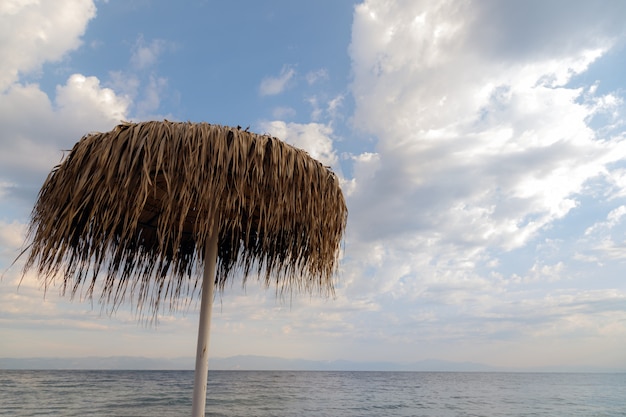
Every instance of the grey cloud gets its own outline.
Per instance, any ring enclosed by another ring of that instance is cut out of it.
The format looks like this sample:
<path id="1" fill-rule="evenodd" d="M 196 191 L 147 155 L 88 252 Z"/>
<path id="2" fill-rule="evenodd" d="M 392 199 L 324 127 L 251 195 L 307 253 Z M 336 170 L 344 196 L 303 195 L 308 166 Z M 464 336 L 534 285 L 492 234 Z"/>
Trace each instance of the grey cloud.
<path id="1" fill-rule="evenodd" d="M 495 59 L 520 61 L 531 59 L 556 58 L 576 53 L 582 49 L 604 48 L 611 41 L 625 33 L 624 19 L 626 12 L 626 3 L 619 0 L 610 0 L 598 2 L 582 0 L 537 0 L 515 1 L 486 0 L 473 2 L 468 11 L 473 17 L 467 31 L 467 44 L 485 53 Z"/>

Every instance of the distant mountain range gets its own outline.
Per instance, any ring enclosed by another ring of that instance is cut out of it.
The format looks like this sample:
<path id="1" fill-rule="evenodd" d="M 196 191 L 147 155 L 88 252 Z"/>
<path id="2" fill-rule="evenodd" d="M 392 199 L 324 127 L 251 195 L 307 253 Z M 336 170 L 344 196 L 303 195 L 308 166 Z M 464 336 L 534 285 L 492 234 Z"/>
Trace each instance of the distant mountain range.
<path id="1" fill-rule="evenodd" d="M 344 360 L 324 361 L 297 359 L 287 359 L 274 357 L 256 356 L 235 356 L 227 358 L 216 358 L 209 363 L 214 369 L 235 370 L 239 369 L 260 370 L 308 370 L 331 371 L 486 371 L 494 371 L 495 369 L 485 365 L 467 362 L 450 362 L 438 360 L 426 360 L 418 362 L 405 363 L 383 362 L 361 362 Z"/>
<path id="2" fill-rule="evenodd" d="M 406 363 L 386 362 L 362 362 L 342 360 L 326 361 L 298 359 L 289 359 L 274 357 L 246 355 L 223 358 L 211 358 L 209 362 L 209 370 L 270 370 L 313 371 L 402 371 L 425 372 L 626 372 L 626 369 L 614 369 L 598 367 L 572 366 L 531 368 L 500 368 L 472 362 L 454 362 L 432 359 Z M 104 357 L 56 358 L 52 357 L 24 358 L 0 358 L 0 370 L 16 369 L 31 370 L 35 369 L 48 370 L 58 369 L 69 370 L 87 369 L 98 370 L 193 370 L 195 361 L 194 357 L 166 358 L 153 358 L 139 357 L 114 356 Z"/>

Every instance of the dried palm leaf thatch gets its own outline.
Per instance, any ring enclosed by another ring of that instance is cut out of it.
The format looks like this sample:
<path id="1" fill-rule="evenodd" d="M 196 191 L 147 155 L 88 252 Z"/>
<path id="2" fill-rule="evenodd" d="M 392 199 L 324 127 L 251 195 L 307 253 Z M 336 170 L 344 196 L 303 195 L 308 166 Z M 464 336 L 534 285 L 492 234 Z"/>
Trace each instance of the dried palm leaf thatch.
<path id="1" fill-rule="evenodd" d="M 29 253 L 24 269 L 36 268 L 46 288 L 59 276 L 63 278 L 62 292 L 69 290 L 73 297 L 81 287 L 91 299 L 95 288 L 101 288 L 101 302 L 115 309 L 127 296 L 136 303 L 140 312 L 146 304 L 156 315 L 162 302 L 168 301 L 171 309 L 198 290 L 205 246 L 211 233 L 218 232 L 217 288 L 221 290 L 235 271 L 243 274 L 243 283 L 252 272 L 267 285 L 275 284 L 279 293 L 288 290 L 319 291 L 328 295 L 334 291 L 333 280 L 340 246 L 347 220 L 347 210 L 337 177 L 327 168 L 306 153 L 275 138 L 229 127 L 204 123 L 153 122 L 119 124 L 112 132 L 88 134 L 79 141 L 62 163 L 54 168 L 44 183 L 33 211 L 29 231 Z"/>

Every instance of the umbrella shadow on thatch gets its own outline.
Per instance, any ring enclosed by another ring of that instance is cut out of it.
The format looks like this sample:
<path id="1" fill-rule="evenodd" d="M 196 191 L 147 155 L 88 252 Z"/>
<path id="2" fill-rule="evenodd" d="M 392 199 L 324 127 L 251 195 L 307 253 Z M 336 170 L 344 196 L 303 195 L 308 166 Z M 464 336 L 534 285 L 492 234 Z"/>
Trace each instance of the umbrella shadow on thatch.
<path id="1" fill-rule="evenodd" d="M 204 269 L 202 301 L 211 303 L 213 284 L 221 291 L 237 270 L 243 275 L 243 285 L 249 275 L 256 275 L 266 286 L 275 285 L 278 293 L 289 291 L 319 292 L 326 295 L 334 294 L 333 277 L 337 268 L 339 250 L 347 219 L 347 209 L 336 175 L 303 151 L 272 137 L 239 129 L 205 123 L 163 122 L 122 123 L 110 132 L 88 134 L 77 143 L 62 163 L 54 168 L 43 185 L 32 213 L 28 236 L 27 256 L 23 273 L 34 268 L 47 288 L 59 276 L 62 280 L 62 291 L 74 295 L 82 286 L 91 299 L 97 285 L 101 287 L 100 301 L 115 310 L 129 296 L 141 314 L 145 306 L 155 318 L 163 303 L 175 310 L 180 301 L 196 294 L 200 286 L 199 271 Z"/>

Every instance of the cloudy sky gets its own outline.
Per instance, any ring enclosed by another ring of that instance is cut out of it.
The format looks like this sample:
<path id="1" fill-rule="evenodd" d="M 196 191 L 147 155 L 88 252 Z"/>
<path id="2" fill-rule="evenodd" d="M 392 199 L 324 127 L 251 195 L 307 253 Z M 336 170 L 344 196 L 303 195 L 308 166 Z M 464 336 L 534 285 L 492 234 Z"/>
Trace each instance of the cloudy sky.
<path id="1" fill-rule="evenodd" d="M 7 270 L 22 246 L 31 208 L 48 172 L 85 132 L 109 130 L 122 120 L 135 121 L 162 119 L 249 126 L 253 131 L 274 134 L 333 167 L 341 177 L 349 209 L 349 222 L 335 298 L 325 299 L 303 295 L 282 301 L 253 281 L 243 290 L 237 282 L 215 301 L 210 355 L 221 357 L 244 354 L 316 359 L 417 361 L 429 358 L 504 366 L 588 365 L 626 369 L 626 161 L 626 26 L 626 2 L 571 0 L 496 1 L 345 0 L 191 1 L 181 7 L 167 1 L 5 0 L 0 5 L 0 264 L 0 357 L 123 355 L 157 357 L 194 356 L 198 305 L 175 313 L 164 311 L 156 328 L 140 324 L 130 305 L 112 315 L 103 314 L 97 300 L 60 297 L 58 285 L 44 293 L 34 273 L 21 278 L 21 261 Z"/>

